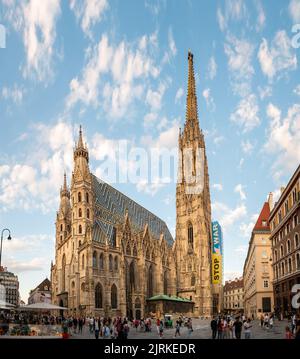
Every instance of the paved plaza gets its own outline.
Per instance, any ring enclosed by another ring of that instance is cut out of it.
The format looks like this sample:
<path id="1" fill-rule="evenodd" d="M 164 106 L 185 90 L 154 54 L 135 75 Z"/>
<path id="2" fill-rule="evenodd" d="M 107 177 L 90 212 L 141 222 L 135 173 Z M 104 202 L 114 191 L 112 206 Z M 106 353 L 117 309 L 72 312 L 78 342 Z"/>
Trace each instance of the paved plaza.
<path id="1" fill-rule="evenodd" d="M 269 329 L 261 328 L 258 320 L 252 322 L 252 330 L 251 339 L 285 339 L 285 327 L 289 324 L 287 320 L 279 321 L 275 320 L 273 329 Z M 211 337 L 210 321 L 208 320 L 193 319 L 193 328 L 194 330 L 190 336 L 186 327 L 181 327 L 181 335 L 179 338 L 177 335 L 177 339 L 210 339 Z M 159 339 L 156 328 L 155 324 L 153 324 L 151 332 L 141 332 L 140 329 L 130 328 L 128 339 Z M 71 336 L 72 339 L 94 339 L 94 334 L 89 333 L 88 327 L 84 327 L 82 335 L 76 334 Z M 174 339 L 175 329 L 164 329 L 163 339 Z M 244 339 L 244 334 L 242 330 L 242 339 Z"/>

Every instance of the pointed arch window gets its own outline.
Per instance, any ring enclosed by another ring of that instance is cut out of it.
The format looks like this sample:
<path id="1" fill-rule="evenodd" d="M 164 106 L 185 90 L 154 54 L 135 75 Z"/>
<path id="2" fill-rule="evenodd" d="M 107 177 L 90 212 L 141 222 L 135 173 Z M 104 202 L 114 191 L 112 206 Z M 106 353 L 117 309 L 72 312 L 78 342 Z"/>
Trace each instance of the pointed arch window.
<path id="1" fill-rule="evenodd" d="M 61 224 L 60 227 L 60 231 L 63 231 L 63 224 Z"/>
<path id="2" fill-rule="evenodd" d="M 117 288 L 115 284 L 113 284 L 111 288 L 111 305 L 112 309 L 117 309 L 118 304 L 117 295 Z"/>
<path id="3" fill-rule="evenodd" d="M 147 297 L 149 298 L 153 296 L 153 271 L 152 264 L 149 268 L 148 272 L 147 283 Z"/>
<path id="4" fill-rule="evenodd" d="M 195 286 L 196 279 L 194 273 L 191 277 L 191 286 Z"/>
<path id="5" fill-rule="evenodd" d="M 168 295 L 168 271 L 165 271 L 164 274 L 164 279 L 163 283 L 164 289 L 164 294 L 167 295 Z"/>
<path id="6" fill-rule="evenodd" d="M 117 232 L 115 227 L 113 227 L 112 236 L 111 244 L 114 249 L 116 246 L 116 240 Z"/>
<path id="7" fill-rule="evenodd" d="M 117 271 L 118 269 L 118 259 L 117 255 L 114 259 L 114 270 Z"/>
<path id="8" fill-rule="evenodd" d="M 78 227 L 79 231 L 79 234 L 82 234 L 82 225 L 79 225 L 79 229 Z"/>
<path id="9" fill-rule="evenodd" d="M 90 211 L 91 210 L 87 209 L 87 217 L 89 220 L 90 216 Z"/>
<path id="10" fill-rule="evenodd" d="M 97 253 L 95 250 L 93 253 L 93 268 L 97 268 Z"/>
<path id="11" fill-rule="evenodd" d="M 109 270 L 112 271 L 113 269 L 113 258 L 111 254 L 109 256 Z"/>
<path id="12" fill-rule="evenodd" d="M 95 308 L 103 308 L 103 292 L 102 285 L 99 283 L 98 283 L 95 288 Z"/>
<path id="13" fill-rule="evenodd" d="M 137 257 L 137 249 L 136 245 L 134 245 L 133 252 L 133 256 Z"/>
<path id="14" fill-rule="evenodd" d="M 86 202 L 89 203 L 89 193 L 86 193 Z"/>
<path id="15" fill-rule="evenodd" d="M 193 249 L 194 247 L 193 229 L 193 227 L 190 221 L 188 224 L 188 244 L 189 248 Z"/>
<path id="16" fill-rule="evenodd" d="M 131 249 L 130 244 L 128 241 L 126 248 L 126 253 L 127 255 L 131 255 Z"/>
<path id="17" fill-rule="evenodd" d="M 135 288 L 135 267 L 134 262 L 133 260 L 130 264 L 129 269 L 129 281 L 130 287 L 133 291 Z"/>
<path id="18" fill-rule="evenodd" d="M 66 261 L 66 257 L 64 253 L 62 260 L 62 291 L 64 292 L 66 287 L 65 285 L 66 277 L 65 273 Z"/>
<path id="19" fill-rule="evenodd" d="M 82 269 L 84 269 L 85 265 L 85 258 L 83 253 L 82 258 Z"/>
<path id="20" fill-rule="evenodd" d="M 99 257 L 99 266 L 100 270 L 103 270 L 104 268 L 104 257 L 102 252 Z"/>
<path id="21" fill-rule="evenodd" d="M 78 202 L 81 202 L 82 198 L 81 196 L 81 192 L 78 192 Z"/>
<path id="22" fill-rule="evenodd" d="M 81 217 L 82 217 L 82 210 L 80 207 L 78 211 L 78 216 Z"/>

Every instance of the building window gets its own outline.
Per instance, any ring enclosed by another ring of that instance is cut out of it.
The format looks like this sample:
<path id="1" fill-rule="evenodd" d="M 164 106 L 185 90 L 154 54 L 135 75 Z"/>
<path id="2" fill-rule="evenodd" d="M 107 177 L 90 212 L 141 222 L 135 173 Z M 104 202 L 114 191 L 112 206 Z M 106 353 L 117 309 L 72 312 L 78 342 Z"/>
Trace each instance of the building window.
<path id="1" fill-rule="evenodd" d="M 117 228 L 113 227 L 112 235 L 112 239 L 111 244 L 114 249 L 116 246 L 116 236 L 117 234 L 116 229 Z"/>
<path id="2" fill-rule="evenodd" d="M 188 226 L 188 245 L 190 249 L 193 249 L 193 227 L 191 223 L 189 223 Z"/>
<path id="3" fill-rule="evenodd" d="M 117 271 L 118 269 L 118 259 L 117 255 L 114 259 L 114 270 Z"/>
<path id="4" fill-rule="evenodd" d="M 82 269 L 84 269 L 85 265 L 85 261 L 84 254 L 82 256 Z"/>
<path id="5" fill-rule="evenodd" d="M 293 222 L 294 228 L 297 226 L 298 222 L 298 217 L 296 214 L 293 219 Z"/>
<path id="6" fill-rule="evenodd" d="M 279 260 L 278 259 L 278 255 L 277 250 L 274 251 L 275 261 Z"/>
<path id="7" fill-rule="evenodd" d="M 136 245 L 134 245 L 133 252 L 133 256 L 137 257 L 137 249 Z"/>
<path id="8" fill-rule="evenodd" d="M 63 225 L 61 223 L 60 227 L 60 231 L 63 231 Z"/>
<path id="9" fill-rule="evenodd" d="M 131 251 L 130 244 L 128 241 L 126 248 L 126 253 L 127 255 L 131 255 Z"/>
<path id="10" fill-rule="evenodd" d="M 100 270 L 103 270 L 104 268 L 104 257 L 102 252 L 99 257 L 99 266 Z"/>
<path id="11" fill-rule="evenodd" d="M 82 234 L 82 225 L 79 225 L 79 234 Z"/>
<path id="12" fill-rule="evenodd" d="M 111 288 L 111 305 L 112 309 L 117 309 L 117 302 L 118 304 L 117 297 L 117 288 L 115 284 L 113 284 Z"/>
<path id="13" fill-rule="evenodd" d="M 299 236 L 296 232 L 295 237 L 295 247 L 296 249 L 299 245 Z"/>
<path id="14" fill-rule="evenodd" d="M 296 262 L 297 270 L 300 270 L 300 253 L 297 253 L 296 258 Z"/>
<path id="15" fill-rule="evenodd" d="M 267 226 L 267 221 L 263 220 L 262 222 L 262 226 L 265 227 Z"/>
<path id="16" fill-rule="evenodd" d="M 102 308 L 103 306 L 103 294 L 102 285 L 99 283 L 98 283 L 95 288 L 95 308 Z"/>
<path id="17" fill-rule="evenodd" d="M 86 202 L 89 203 L 89 195 L 90 194 L 86 193 Z"/>
<path id="18" fill-rule="evenodd" d="M 111 254 L 109 256 L 109 270 L 112 271 L 113 269 L 113 258 Z"/>
<path id="19" fill-rule="evenodd" d="M 282 258 L 284 255 L 283 246 L 282 244 L 280 248 L 281 256 Z"/>
<path id="20" fill-rule="evenodd" d="M 81 202 L 81 192 L 78 192 L 78 202 Z"/>
<path id="21" fill-rule="evenodd" d="M 65 290 L 65 282 L 66 278 L 65 273 L 66 261 L 66 257 L 64 253 L 62 260 L 62 292 L 66 291 Z"/>
<path id="22" fill-rule="evenodd" d="M 196 280 L 194 273 L 191 278 L 191 286 L 195 286 Z"/>
<path id="23" fill-rule="evenodd" d="M 93 268 L 97 268 L 97 253 L 95 250 L 93 253 Z"/>
<path id="24" fill-rule="evenodd" d="M 164 273 L 164 278 L 163 282 L 164 294 L 167 295 L 168 295 L 168 273 L 167 269 Z"/>
<path id="25" fill-rule="evenodd" d="M 284 276 L 285 274 L 284 266 L 284 262 L 282 262 L 281 265 L 281 275 Z"/>
<path id="26" fill-rule="evenodd" d="M 148 272 L 147 285 L 147 297 L 149 298 L 153 296 L 153 275 L 152 264 L 149 268 Z"/>
<path id="27" fill-rule="evenodd" d="M 80 207 L 78 211 L 78 216 L 81 217 L 82 217 L 82 210 Z"/>
<path id="28" fill-rule="evenodd" d="M 287 242 L 287 253 L 290 253 L 291 249 L 291 244 L 289 239 Z"/>
<path id="29" fill-rule="evenodd" d="M 288 272 L 291 273 L 292 271 L 292 260 L 290 257 L 288 260 Z"/>
<path id="30" fill-rule="evenodd" d="M 91 210 L 87 209 L 87 217 L 89 220 L 90 216 L 90 211 Z"/>
<path id="31" fill-rule="evenodd" d="M 269 286 L 269 281 L 268 280 L 264 280 L 264 288 L 268 288 Z"/>
<path id="32" fill-rule="evenodd" d="M 267 253 L 268 252 L 264 250 L 263 252 L 262 250 L 262 258 L 266 259 L 268 257 Z"/>

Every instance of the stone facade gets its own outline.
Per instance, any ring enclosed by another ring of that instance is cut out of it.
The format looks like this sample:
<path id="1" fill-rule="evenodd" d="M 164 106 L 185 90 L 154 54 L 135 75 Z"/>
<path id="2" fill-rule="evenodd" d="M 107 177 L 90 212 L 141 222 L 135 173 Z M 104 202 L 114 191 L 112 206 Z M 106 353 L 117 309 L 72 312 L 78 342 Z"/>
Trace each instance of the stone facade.
<path id="1" fill-rule="evenodd" d="M 197 110 L 197 103 L 193 65 L 193 54 L 188 53 L 189 68 L 186 124 L 183 132 L 179 137 L 179 151 L 183 152 L 185 148 L 192 148 L 194 169 L 199 167 L 196 152 L 199 147 L 203 151 L 201 175 L 204 180 L 203 191 L 194 195 L 195 183 L 190 184 L 188 192 L 184 175 L 177 185 L 176 198 L 177 221 L 176 226 L 176 242 L 172 237 L 165 222 L 123 194 L 94 176 L 89 170 L 89 154 L 80 129 L 79 138 L 74 151 L 74 169 L 72 175 L 70 190 L 67 185 L 66 174 L 60 194 L 61 201 L 56 220 L 56 237 L 55 262 L 51 268 L 52 298 L 53 303 L 68 307 L 70 313 L 80 315 L 94 315 L 115 317 L 119 315 L 140 318 L 148 315 L 147 299 L 162 294 L 187 298 L 195 303 L 193 315 L 210 316 L 212 307 L 211 284 L 211 259 L 210 226 L 211 216 L 208 172 L 203 132 L 199 129 Z M 185 170 L 179 163 L 179 173 Z"/>
<path id="2" fill-rule="evenodd" d="M 231 314 L 242 313 L 243 313 L 244 309 L 244 290 L 243 277 L 239 278 L 235 278 L 235 280 L 231 280 L 227 281 L 226 280 L 223 291 L 224 295 L 224 311 Z"/>
<path id="3" fill-rule="evenodd" d="M 291 178 L 286 187 L 282 189 L 281 195 L 270 215 L 271 234 L 270 238 L 272 243 L 272 262 L 274 279 L 273 283 L 275 306 L 275 312 L 281 313 L 285 316 L 296 309 L 292 307 L 292 299 L 295 294 L 291 291 L 295 284 L 300 284 L 300 165 Z"/>
<path id="4" fill-rule="evenodd" d="M 269 221 L 270 211 L 273 207 L 273 196 L 271 192 L 269 196 L 268 202 L 265 202 L 255 225 L 252 232 L 247 255 L 244 266 L 243 276 L 244 280 L 244 311 L 246 316 L 249 317 L 260 318 L 261 314 L 273 311 L 274 301 L 272 283 L 273 279 L 272 264 L 272 254 L 270 236 L 270 228 Z"/>

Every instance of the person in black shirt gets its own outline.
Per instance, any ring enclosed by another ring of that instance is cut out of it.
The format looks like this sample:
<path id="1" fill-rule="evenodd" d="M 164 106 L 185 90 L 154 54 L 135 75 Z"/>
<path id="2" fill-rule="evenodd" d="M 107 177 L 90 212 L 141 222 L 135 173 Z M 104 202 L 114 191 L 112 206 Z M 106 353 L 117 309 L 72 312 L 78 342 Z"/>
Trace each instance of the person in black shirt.
<path id="1" fill-rule="evenodd" d="M 242 323 L 240 319 L 240 317 L 237 317 L 235 321 L 233 327 L 234 325 L 235 335 L 236 339 L 241 339 Z"/>
<path id="2" fill-rule="evenodd" d="M 214 318 L 213 319 L 211 322 L 212 338 L 212 339 L 216 339 L 218 324 L 217 320 L 218 319 Z"/>

